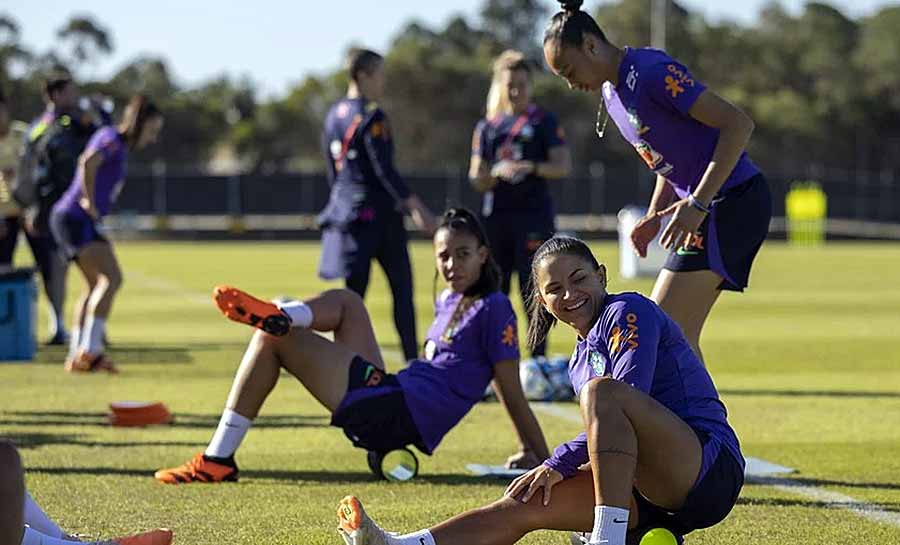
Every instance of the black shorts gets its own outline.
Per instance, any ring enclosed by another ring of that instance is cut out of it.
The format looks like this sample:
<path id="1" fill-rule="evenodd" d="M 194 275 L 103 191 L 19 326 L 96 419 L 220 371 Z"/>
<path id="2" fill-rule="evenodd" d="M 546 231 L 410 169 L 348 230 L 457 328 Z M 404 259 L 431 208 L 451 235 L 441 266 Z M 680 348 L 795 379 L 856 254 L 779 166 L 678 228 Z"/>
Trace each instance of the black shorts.
<path id="1" fill-rule="evenodd" d="M 430 454 L 423 441 L 409 411 L 402 388 L 396 376 L 385 372 L 357 355 L 350 364 L 347 394 L 332 416 L 331 425 L 341 428 L 356 447 L 381 453 L 414 445 L 421 451 Z"/>
<path id="2" fill-rule="evenodd" d="M 698 241 L 687 248 L 681 247 L 673 249 L 664 265 L 665 269 L 678 272 L 712 270 L 723 278 L 719 290 L 742 291 L 747 287 L 752 263 L 767 235 L 772 215 L 772 202 L 768 183 L 761 173 L 741 184 L 725 191 L 716 201 L 712 212 L 700 225 Z"/>
<path id="3" fill-rule="evenodd" d="M 637 504 L 638 527 L 628 533 L 641 533 L 653 528 L 661 527 L 668 529 L 677 535 L 684 535 L 694 530 L 710 527 L 722 521 L 731 511 L 736 503 L 744 482 L 744 469 L 735 457 L 724 445 L 720 445 L 718 455 L 689 493 L 683 506 L 676 512 L 669 511 L 652 503 L 635 488 L 633 495 Z M 710 440 L 716 441 L 702 432 L 696 432 L 706 449 Z"/>

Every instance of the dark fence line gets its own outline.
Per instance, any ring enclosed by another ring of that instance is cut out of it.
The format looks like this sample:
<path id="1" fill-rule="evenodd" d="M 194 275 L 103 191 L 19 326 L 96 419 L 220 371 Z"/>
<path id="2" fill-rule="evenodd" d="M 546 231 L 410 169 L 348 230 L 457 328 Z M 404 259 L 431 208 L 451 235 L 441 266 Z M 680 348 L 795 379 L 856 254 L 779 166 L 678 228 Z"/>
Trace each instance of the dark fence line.
<path id="1" fill-rule="evenodd" d="M 201 215 L 242 214 L 315 214 L 323 208 L 328 198 L 329 187 L 324 175 L 287 174 L 223 176 L 163 173 L 155 175 L 144 173 L 130 175 L 117 204 L 118 212 L 165 215 L 186 214 Z M 840 177 L 815 177 L 804 174 L 797 176 L 770 175 L 769 180 L 772 191 L 775 216 L 783 216 L 785 195 L 793 181 L 813 179 L 819 182 L 828 197 L 828 217 L 892 223 L 900 223 L 900 180 L 895 180 L 893 175 Z M 614 214 L 627 205 L 646 205 L 652 192 L 654 179 L 648 172 L 627 168 L 594 168 L 592 177 L 577 177 L 549 183 L 557 214 Z M 407 175 L 406 182 L 436 212 L 450 205 L 463 205 L 475 210 L 480 206 L 480 196 L 469 185 L 463 173 L 458 175 L 430 176 Z"/>

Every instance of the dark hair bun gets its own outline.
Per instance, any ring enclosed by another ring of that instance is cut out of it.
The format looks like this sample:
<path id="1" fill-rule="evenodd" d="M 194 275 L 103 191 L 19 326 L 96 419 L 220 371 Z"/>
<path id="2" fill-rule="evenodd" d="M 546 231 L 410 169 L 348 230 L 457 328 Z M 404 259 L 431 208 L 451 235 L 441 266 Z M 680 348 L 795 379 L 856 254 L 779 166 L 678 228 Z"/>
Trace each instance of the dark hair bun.
<path id="1" fill-rule="evenodd" d="M 559 0 L 559 2 L 563 11 L 569 12 L 573 13 L 579 11 L 583 3 L 583 0 Z"/>

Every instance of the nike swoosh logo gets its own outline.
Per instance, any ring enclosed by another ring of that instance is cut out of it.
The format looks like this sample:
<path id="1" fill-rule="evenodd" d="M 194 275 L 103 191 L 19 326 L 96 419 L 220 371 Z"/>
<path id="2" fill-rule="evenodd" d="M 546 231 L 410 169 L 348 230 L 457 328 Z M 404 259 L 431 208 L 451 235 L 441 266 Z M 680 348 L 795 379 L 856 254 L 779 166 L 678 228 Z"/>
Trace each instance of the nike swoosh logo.
<path id="1" fill-rule="evenodd" d="M 684 256 L 697 255 L 700 253 L 696 251 L 690 251 L 686 250 L 682 247 L 680 247 L 676 250 L 676 254 L 680 256 Z"/>
<path id="2" fill-rule="evenodd" d="M 623 524 L 627 523 L 627 520 L 625 520 L 613 519 L 613 523 L 619 524 Z"/>

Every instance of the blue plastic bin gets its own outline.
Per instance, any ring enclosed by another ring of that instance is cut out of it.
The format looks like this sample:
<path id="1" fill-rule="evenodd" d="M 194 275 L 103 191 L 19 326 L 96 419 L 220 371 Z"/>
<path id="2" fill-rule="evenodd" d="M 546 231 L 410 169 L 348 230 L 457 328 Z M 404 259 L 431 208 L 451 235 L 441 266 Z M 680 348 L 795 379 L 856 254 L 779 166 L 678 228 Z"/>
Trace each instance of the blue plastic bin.
<path id="1" fill-rule="evenodd" d="M 29 361 L 33 359 L 36 349 L 35 327 L 36 323 L 36 301 L 37 293 L 34 278 L 34 269 L 0 267 L 0 362 L 17 361 Z"/>

